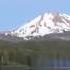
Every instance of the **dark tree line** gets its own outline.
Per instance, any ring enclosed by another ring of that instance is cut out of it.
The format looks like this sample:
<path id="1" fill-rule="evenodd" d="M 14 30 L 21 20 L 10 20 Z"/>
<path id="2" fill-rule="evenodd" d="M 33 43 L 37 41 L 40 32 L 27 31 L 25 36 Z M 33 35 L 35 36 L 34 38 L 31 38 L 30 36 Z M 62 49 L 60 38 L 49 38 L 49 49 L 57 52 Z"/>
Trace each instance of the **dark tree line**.
<path id="1" fill-rule="evenodd" d="M 58 42 L 54 41 L 25 41 L 17 43 L 12 43 L 4 41 L 0 41 L 0 64 L 5 65 L 16 64 L 31 65 L 30 63 L 31 59 L 34 55 L 37 56 L 44 53 L 45 54 L 52 58 L 53 57 L 57 54 L 55 53 L 59 53 L 61 57 L 68 56 L 66 55 L 70 56 L 69 54 L 70 52 L 70 42 L 63 41 L 59 42 L 61 41 Z"/>

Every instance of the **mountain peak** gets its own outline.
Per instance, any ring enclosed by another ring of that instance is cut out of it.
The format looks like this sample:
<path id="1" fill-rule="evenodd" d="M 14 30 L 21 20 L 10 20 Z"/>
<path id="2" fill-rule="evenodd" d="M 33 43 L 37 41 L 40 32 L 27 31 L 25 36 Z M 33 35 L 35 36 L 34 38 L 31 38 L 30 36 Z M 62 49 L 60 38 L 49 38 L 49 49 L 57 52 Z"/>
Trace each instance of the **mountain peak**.
<path id="1" fill-rule="evenodd" d="M 11 35 L 14 35 L 18 37 L 22 37 L 25 38 L 29 36 L 34 36 L 34 37 L 38 36 L 42 36 L 53 33 L 63 33 L 65 31 L 70 31 L 70 16 L 66 14 L 62 14 L 54 12 L 51 13 L 50 11 L 49 13 L 45 13 L 41 15 L 40 15 L 31 21 L 27 23 L 23 26 L 22 26 L 16 30 L 11 31 Z"/>

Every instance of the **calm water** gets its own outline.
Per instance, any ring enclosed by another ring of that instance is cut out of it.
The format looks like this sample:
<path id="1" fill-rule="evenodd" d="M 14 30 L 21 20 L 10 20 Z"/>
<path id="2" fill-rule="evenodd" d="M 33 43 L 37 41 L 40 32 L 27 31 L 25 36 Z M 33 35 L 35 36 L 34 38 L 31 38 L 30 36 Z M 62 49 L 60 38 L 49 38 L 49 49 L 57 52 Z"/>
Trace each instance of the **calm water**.
<path id="1" fill-rule="evenodd" d="M 22 65 L 15 65 L 17 66 L 13 65 L 8 65 L 4 66 L 4 65 L 0 67 L 0 70 L 70 70 L 70 59 L 68 58 L 64 58 L 62 59 L 48 59 L 48 60 L 47 62 L 44 58 L 44 60 L 40 60 L 40 64 L 39 62 L 39 60 L 37 64 L 38 65 L 36 65 L 32 67 L 30 67 Z"/>
<path id="2" fill-rule="evenodd" d="M 70 70 L 70 57 L 61 57 L 63 58 L 59 57 L 51 58 L 46 58 L 48 57 L 43 55 L 41 56 L 40 57 L 36 59 L 36 62 L 35 59 L 31 62 L 33 62 L 32 65 L 33 63 L 32 67 L 33 66 L 37 69 L 32 69 L 35 70 Z"/>

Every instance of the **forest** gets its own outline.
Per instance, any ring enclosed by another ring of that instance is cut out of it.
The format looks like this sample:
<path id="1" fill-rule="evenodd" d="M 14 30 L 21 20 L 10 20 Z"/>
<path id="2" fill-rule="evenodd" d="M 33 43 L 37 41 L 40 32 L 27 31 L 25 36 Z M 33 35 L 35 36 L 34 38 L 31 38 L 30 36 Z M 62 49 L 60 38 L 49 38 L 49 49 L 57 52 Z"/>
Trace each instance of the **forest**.
<path id="1" fill-rule="evenodd" d="M 38 57 L 40 55 L 44 54 L 48 56 L 50 58 L 56 58 L 56 55 L 58 54 L 57 58 L 59 56 L 62 58 L 68 56 L 70 57 L 70 42 L 68 41 L 24 41 L 16 43 L 12 43 L 7 41 L 0 40 L 0 67 L 4 68 L 4 66 L 12 66 L 10 65 L 14 66 L 12 65 L 17 66 L 15 65 L 24 66 L 26 68 L 31 67 L 32 67 L 32 63 L 31 65 L 32 61 L 33 58 L 34 60 L 34 57 Z M 21 69 L 16 69 L 19 70 Z M 6 70 L 6 68 L 4 69 Z M 2 70 L 4 70 L 3 68 Z M 23 69 L 25 70 L 27 69 Z"/>

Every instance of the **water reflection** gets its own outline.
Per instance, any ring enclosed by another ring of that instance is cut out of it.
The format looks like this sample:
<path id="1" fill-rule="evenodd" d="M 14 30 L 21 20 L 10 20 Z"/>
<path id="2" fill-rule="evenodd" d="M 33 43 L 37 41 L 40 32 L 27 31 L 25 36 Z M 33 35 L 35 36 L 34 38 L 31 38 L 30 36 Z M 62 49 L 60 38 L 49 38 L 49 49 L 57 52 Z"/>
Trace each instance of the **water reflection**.
<path id="1" fill-rule="evenodd" d="M 51 58 L 46 55 L 41 55 L 38 57 L 38 59 L 36 59 L 37 60 L 37 62 L 35 62 L 37 64 L 35 65 L 36 67 L 35 68 L 37 68 L 36 70 L 70 70 L 70 57 L 67 56 L 62 57 L 58 54 L 57 55 Z M 33 63 L 34 63 L 34 62 Z"/>

